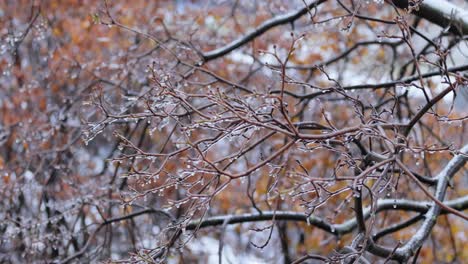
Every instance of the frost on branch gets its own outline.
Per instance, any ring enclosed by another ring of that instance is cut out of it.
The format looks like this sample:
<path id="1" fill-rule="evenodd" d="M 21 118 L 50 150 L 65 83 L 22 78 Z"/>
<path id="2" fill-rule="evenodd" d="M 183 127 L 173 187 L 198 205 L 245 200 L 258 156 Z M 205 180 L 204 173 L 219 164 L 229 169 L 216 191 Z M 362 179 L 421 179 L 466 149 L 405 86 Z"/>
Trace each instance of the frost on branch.
<path id="1" fill-rule="evenodd" d="M 396 7 L 387 1 L 237 1 L 59 1 L 55 3 L 19 1 L 0 3 L 0 218 L 0 262 L 13 263 L 127 262 L 132 263 L 253 263 L 349 262 L 372 263 L 388 260 L 426 263 L 459 262 L 467 257 L 463 249 L 468 204 L 465 162 L 467 158 L 466 95 L 468 65 L 462 1 L 393 1 Z"/>

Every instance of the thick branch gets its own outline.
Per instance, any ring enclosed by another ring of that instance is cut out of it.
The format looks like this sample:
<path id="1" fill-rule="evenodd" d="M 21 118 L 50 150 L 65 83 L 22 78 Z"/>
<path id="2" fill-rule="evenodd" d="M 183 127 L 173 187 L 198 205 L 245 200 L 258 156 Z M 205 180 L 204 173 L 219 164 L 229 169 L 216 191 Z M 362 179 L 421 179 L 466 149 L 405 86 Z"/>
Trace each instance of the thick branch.
<path id="1" fill-rule="evenodd" d="M 443 211 L 441 206 L 433 201 L 427 205 L 430 206 L 425 215 L 425 219 L 421 226 L 411 239 L 402 247 L 393 252 L 393 251 L 380 246 L 376 245 L 370 241 L 371 243 L 369 250 L 374 254 L 386 257 L 392 254 L 392 258 L 404 261 L 408 260 L 412 256 L 413 256 L 417 249 L 420 248 L 436 223 L 438 217 Z M 460 168 L 462 168 L 468 159 L 468 143 L 460 150 L 460 154 L 458 154 L 453 158 L 451 160 L 437 176 L 438 182 L 434 196 L 437 200 L 442 201 L 444 199 L 449 180 L 453 177 Z"/>
<path id="2" fill-rule="evenodd" d="M 277 26 L 293 22 L 309 12 L 309 10 L 314 8 L 326 1 L 327 0 L 317 0 L 306 6 L 301 9 L 282 15 L 277 16 L 270 19 L 266 21 L 252 31 L 251 31 L 246 35 L 235 40 L 225 46 L 202 54 L 204 61 L 209 61 L 215 59 L 224 55 L 242 46 L 251 41 L 257 37 L 261 35 L 270 29 Z"/>
<path id="3" fill-rule="evenodd" d="M 453 33 L 461 35 L 468 34 L 468 12 L 447 1 L 441 0 L 424 0 L 419 6 L 418 10 L 414 11 L 416 15 L 429 21 L 444 28 L 449 26 L 449 30 Z M 397 7 L 402 8 L 408 8 L 408 0 L 393 0 L 393 2 Z"/>
<path id="4" fill-rule="evenodd" d="M 349 220 L 341 224 L 332 224 L 318 217 L 312 216 L 308 219 L 306 214 L 290 211 L 279 211 L 275 212 L 271 211 L 265 211 L 261 214 L 252 214 L 248 213 L 239 215 L 229 215 L 217 216 L 201 220 L 194 220 L 187 225 L 186 230 L 194 230 L 198 228 L 223 225 L 228 218 L 228 224 L 235 224 L 249 222 L 267 221 L 272 219 L 276 213 L 275 220 L 280 221 L 297 221 L 306 222 L 327 232 L 340 236 L 352 232 L 357 226 L 357 222 L 355 218 Z M 419 202 L 401 199 L 397 200 L 391 199 L 378 200 L 376 211 L 378 212 L 386 210 L 402 210 L 423 213 L 427 212 L 430 207 L 431 202 Z M 446 202 L 445 205 L 458 210 L 463 210 L 468 208 L 468 196 Z M 367 220 L 371 213 L 370 207 L 366 207 L 364 210 L 364 216 Z M 447 213 L 446 211 L 442 211 L 442 213 Z"/>

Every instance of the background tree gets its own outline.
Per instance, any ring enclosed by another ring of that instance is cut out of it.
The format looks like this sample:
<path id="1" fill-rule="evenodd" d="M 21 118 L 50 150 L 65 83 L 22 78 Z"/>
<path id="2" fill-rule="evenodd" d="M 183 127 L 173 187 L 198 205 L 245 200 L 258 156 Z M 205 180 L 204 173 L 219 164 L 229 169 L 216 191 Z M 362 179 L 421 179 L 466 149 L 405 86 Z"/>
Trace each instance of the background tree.
<path id="1" fill-rule="evenodd" d="M 468 206 L 466 161 L 468 157 L 467 132 L 467 13 L 464 1 L 325 1 L 83 1 L 7 1 L 0 2 L 0 114 L 0 219 L 0 263 L 62 263 L 107 261 L 193 263 L 218 262 L 317 263 L 322 262 L 369 263 L 389 261 L 459 263 L 468 258 L 465 210 Z"/>

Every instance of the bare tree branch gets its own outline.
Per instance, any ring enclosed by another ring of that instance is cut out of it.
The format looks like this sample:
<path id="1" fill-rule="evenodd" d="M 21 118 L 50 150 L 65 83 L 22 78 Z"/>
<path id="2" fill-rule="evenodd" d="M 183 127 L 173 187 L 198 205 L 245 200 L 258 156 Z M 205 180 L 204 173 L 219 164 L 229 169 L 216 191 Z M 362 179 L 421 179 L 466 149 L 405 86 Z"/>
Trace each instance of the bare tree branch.
<path id="1" fill-rule="evenodd" d="M 351 232 L 359 225 L 355 218 L 348 220 L 341 224 L 332 224 L 321 218 L 313 216 L 308 218 L 306 214 L 302 213 L 286 211 L 279 211 L 275 212 L 271 211 L 263 211 L 262 214 L 247 214 L 235 215 L 217 216 L 204 219 L 194 220 L 186 226 L 186 230 L 193 230 L 197 228 L 202 228 L 222 225 L 226 223 L 231 224 L 235 224 L 248 222 L 267 221 L 272 220 L 276 213 L 275 219 L 279 221 L 301 221 L 317 227 L 327 232 L 340 236 Z M 384 199 L 377 202 L 376 212 L 380 212 L 388 210 L 396 210 L 411 211 L 421 213 L 425 213 L 430 209 L 431 202 L 417 202 L 408 200 L 392 199 Z M 444 204 L 449 207 L 459 210 L 464 210 L 468 208 L 468 196 L 465 197 L 445 202 Z M 366 207 L 363 211 L 364 218 L 367 219 L 371 216 L 371 207 Z M 445 214 L 450 212 L 442 210 L 441 212 Z"/>
<path id="2" fill-rule="evenodd" d="M 468 12 L 447 1 L 443 0 L 425 0 L 423 1 L 417 2 L 418 7 L 414 8 L 416 10 L 412 11 L 417 15 L 427 20 L 444 28 L 448 27 L 451 32 L 461 35 L 464 35 L 468 33 Z M 392 0 L 395 5 L 401 8 L 408 8 L 410 1 L 406 0 Z"/>
<path id="3" fill-rule="evenodd" d="M 310 4 L 296 11 L 291 12 L 286 14 L 277 16 L 273 18 L 262 23 L 262 24 L 252 31 L 225 46 L 212 51 L 202 53 L 203 60 L 206 62 L 215 59 L 224 55 L 242 46 L 251 41 L 257 37 L 261 35 L 270 29 L 277 26 L 293 22 L 309 12 L 309 10 L 317 7 L 328 0 L 316 0 Z"/>

